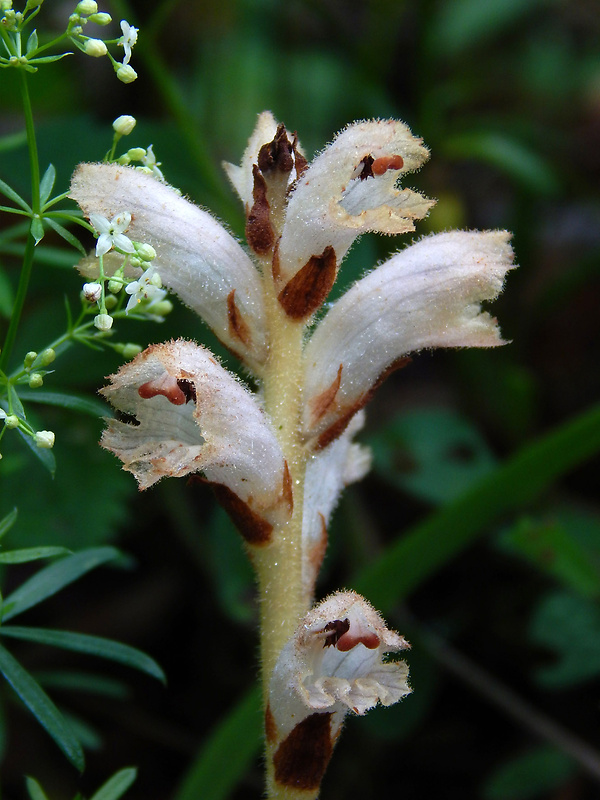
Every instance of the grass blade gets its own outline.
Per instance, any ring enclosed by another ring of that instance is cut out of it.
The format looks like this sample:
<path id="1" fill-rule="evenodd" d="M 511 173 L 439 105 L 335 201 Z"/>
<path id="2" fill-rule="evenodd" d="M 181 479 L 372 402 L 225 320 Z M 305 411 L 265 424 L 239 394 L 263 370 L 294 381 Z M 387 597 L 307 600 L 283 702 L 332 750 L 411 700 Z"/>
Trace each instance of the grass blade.
<path id="1" fill-rule="evenodd" d="M 111 660 L 141 671 L 165 683 L 166 679 L 163 671 L 160 667 L 150 656 L 135 648 L 110 639 L 67 631 L 20 626 L 3 625 L 0 629 L 1 635 L 40 643 Z"/>
<path id="2" fill-rule="evenodd" d="M 215 729 L 197 757 L 174 796 L 173 800 L 225 800 L 247 770 L 259 751 L 262 741 L 261 689 L 257 686 L 247 693 Z"/>
<path id="3" fill-rule="evenodd" d="M 562 476 L 600 451 L 600 405 L 596 405 L 583 414 L 522 449 L 465 493 L 401 537 L 377 560 L 366 567 L 351 584 L 385 613 L 486 531 L 503 516 L 530 502 Z"/>
<path id="4" fill-rule="evenodd" d="M 114 774 L 89 800 L 118 800 L 134 782 L 137 776 L 137 769 L 130 767 L 121 770 Z"/>
<path id="5" fill-rule="evenodd" d="M 54 704 L 34 679 L 6 649 L 0 645 L 0 670 L 11 687 L 36 718 L 40 725 L 45 729 L 72 764 L 81 772 L 84 767 L 84 756 L 79 742 Z"/>
<path id="6" fill-rule="evenodd" d="M 42 569 L 13 592 L 4 600 L 3 621 L 7 621 L 49 597 L 57 592 L 89 571 L 110 560 L 117 559 L 121 555 L 116 548 L 108 547 L 91 548 L 67 557 Z"/>

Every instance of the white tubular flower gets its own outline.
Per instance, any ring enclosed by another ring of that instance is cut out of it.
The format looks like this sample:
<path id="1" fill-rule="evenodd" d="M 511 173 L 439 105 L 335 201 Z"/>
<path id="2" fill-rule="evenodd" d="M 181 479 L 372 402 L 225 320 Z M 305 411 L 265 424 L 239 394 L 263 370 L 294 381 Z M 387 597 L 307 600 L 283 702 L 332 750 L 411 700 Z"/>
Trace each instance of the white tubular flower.
<path id="1" fill-rule="evenodd" d="M 126 20 L 121 20 L 120 25 L 123 34 L 118 41 L 117 44 L 124 48 L 124 57 L 122 62 L 124 66 L 128 65 L 131 57 L 133 46 L 136 44 L 138 35 L 138 29 L 132 26 Z"/>
<path id="2" fill-rule="evenodd" d="M 408 354 L 425 348 L 444 347 L 489 347 L 503 344 L 496 320 L 480 308 L 481 301 L 495 299 L 501 291 L 505 275 L 512 266 L 512 253 L 507 232 L 461 232 L 457 231 L 428 236 L 395 255 L 353 286 L 330 310 L 317 327 L 305 351 L 305 367 L 306 371 L 304 425 L 307 436 L 318 437 L 318 446 L 324 446 L 341 432 L 356 411 L 367 402 L 376 384 L 393 368 L 401 365 Z"/>
<path id="3" fill-rule="evenodd" d="M 357 236 L 368 231 L 390 234 L 398 234 L 414 230 L 414 220 L 424 218 L 434 202 L 411 190 L 395 188 L 398 178 L 417 169 L 427 160 L 429 153 L 420 140 L 413 136 L 405 124 L 392 120 L 378 120 L 352 124 L 339 134 L 329 146 L 303 172 L 289 200 L 286 217 L 278 249 L 279 284 L 283 287 L 280 300 L 290 315 L 297 318 L 304 318 L 318 308 L 334 281 L 341 261 Z M 315 275 L 320 275 L 320 291 L 311 302 L 302 304 L 298 299 L 315 280 Z"/>
<path id="4" fill-rule="evenodd" d="M 302 619 L 295 633 L 282 650 L 271 677 L 266 727 L 267 738 L 274 750 L 275 781 L 284 786 L 311 789 L 318 788 L 345 716 L 349 711 L 362 715 L 379 703 L 385 706 L 395 703 L 410 693 L 407 664 L 401 661 L 384 662 L 384 654 L 408 649 L 409 645 L 401 636 L 387 628 L 382 618 L 365 599 L 353 592 L 338 592 L 317 605 Z M 311 740 L 312 759 L 303 758 L 302 747 L 308 736 Z"/>
<path id="5" fill-rule="evenodd" d="M 209 351 L 191 342 L 180 340 L 160 345 L 152 345 L 113 375 L 110 384 L 101 391 L 116 409 L 135 419 L 135 424 L 111 419 L 102 439 L 102 444 L 120 458 L 126 470 L 133 473 L 143 490 L 166 476 L 178 477 L 199 472 L 213 485 L 219 499 L 229 512 L 249 543 L 258 545 L 268 543 L 273 522 L 287 519 L 291 513 L 291 493 L 289 473 L 276 437 L 255 398 L 235 377 L 220 366 Z"/>
<path id="6" fill-rule="evenodd" d="M 195 206 L 170 187 L 133 168 L 112 164 L 84 164 L 78 168 L 72 180 L 70 196 L 76 200 L 90 219 L 99 214 L 106 218 L 134 209 L 135 213 L 129 231 L 132 238 L 152 245 L 157 255 L 153 263 L 165 286 L 202 317 L 226 346 L 243 360 L 249 367 L 259 371 L 267 353 L 263 306 L 263 293 L 259 275 L 252 261 L 236 240 L 211 215 Z"/>
<path id="7" fill-rule="evenodd" d="M 343 490 L 346 486 L 363 478 L 370 469 L 371 459 L 370 449 L 351 442 L 352 438 L 363 427 L 365 416 L 364 412 L 357 412 L 343 434 L 322 451 L 312 456 L 307 466 L 304 495 L 304 510 L 302 535 L 304 560 L 303 565 L 303 586 L 308 597 L 312 596 L 316 579 L 327 547 L 327 525 Z"/>
<path id="8" fill-rule="evenodd" d="M 135 253 L 135 248 L 130 238 L 124 235 L 124 231 L 128 230 L 131 222 L 131 214 L 127 211 L 122 211 L 113 216 L 110 220 L 101 214 L 93 213 L 89 215 L 90 222 L 99 235 L 96 245 L 96 256 L 99 257 L 105 254 L 114 248 L 124 253 Z"/>

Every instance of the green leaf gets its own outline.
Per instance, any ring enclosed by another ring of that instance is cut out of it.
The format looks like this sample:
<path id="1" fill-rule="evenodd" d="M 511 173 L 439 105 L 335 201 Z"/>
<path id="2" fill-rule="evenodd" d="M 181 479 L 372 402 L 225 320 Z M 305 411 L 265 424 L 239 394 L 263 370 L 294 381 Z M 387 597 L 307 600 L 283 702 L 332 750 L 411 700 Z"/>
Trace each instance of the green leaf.
<path id="1" fill-rule="evenodd" d="M 25 211 L 31 214 L 32 209 L 20 195 L 15 191 L 6 183 L 0 179 L 0 192 L 13 201 L 17 205 Z"/>
<path id="2" fill-rule="evenodd" d="M 242 699 L 213 731 L 201 750 L 174 796 L 173 800 L 226 800 L 258 754 L 261 746 L 263 731 L 260 688 L 255 687 L 245 695 Z"/>
<path id="3" fill-rule="evenodd" d="M 535 676 L 537 681 L 546 688 L 556 689 L 575 685 L 583 681 L 597 677 L 600 673 L 600 609 L 596 603 L 565 591 L 555 591 L 545 597 L 536 610 L 531 620 L 530 633 L 532 639 L 537 645 L 542 645 L 555 655 L 554 663 L 537 670 Z"/>
<path id="4" fill-rule="evenodd" d="M 26 48 L 26 55 L 28 56 L 35 51 L 38 47 L 38 36 L 35 28 L 30 35 L 27 41 Z"/>
<path id="5" fill-rule="evenodd" d="M 122 769 L 113 775 L 89 800 L 117 800 L 126 792 L 136 779 L 138 769 L 131 767 Z"/>
<path id="6" fill-rule="evenodd" d="M 456 159 L 473 159 L 483 161 L 502 171 L 529 191 L 550 195 L 555 194 L 560 191 L 560 181 L 556 172 L 538 153 L 522 141 L 511 135 L 498 131 L 482 130 L 462 133 L 448 138 L 443 143 L 445 157 Z"/>
<path id="7" fill-rule="evenodd" d="M 73 410 L 98 418 L 108 417 L 112 416 L 112 412 L 106 403 L 93 397 L 81 395 L 71 392 L 40 389 L 31 390 L 24 388 L 20 390 L 21 399 L 27 401 L 50 405 Z"/>
<path id="8" fill-rule="evenodd" d="M 67 557 L 41 570 L 9 595 L 4 602 L 3 622 L 7 621 L 53 595 L 86 573 L 111 560 L 119 558 L 120 554 L 114 547 L 108 547 L 91 548 Z"/>
<path id="9" fill-rule="evenodd" d="M 527 445 L 461 496 L 397 539 L 381 557 L 366 567 L 351 584 L 357 591 L 367 596 L 384 614 L 485 532 L 504 515 L 522 507 L 533 500 L 562 476 L 600 451 L 600 404 L 543 437 Z"/>
<path id="10" fill-rule="evenodd" d="M 71 692 L 81 692 L 124 700 L 130 696 L 130 689 L 121 681 L 98 674 L 68 670 L 36 672 L 36 677 L 39 683 L 45 688 L 64 690 Z"/>
<path id="11" fill-rule="evenodd" d="M 54 186 L 56 178 L 56 171 L 53 165 L 50 163 L 41 180 L 39 189 L 40 193 L 40 202 L 42 206 L 46 203 Z"/>
<path id="12" fill-rule="evenodd" d="M 60 60 L 65 57 L 74 54 L 70 52 L 68 52 L 58 55 L 35 58 L 30 59 L 29 63 L 32 64 L 37 63 L 35 64 L 44 63 L 51 63 Z"/>
<path id="13" fill-rule="evenodd" d="M 74 235 L 59 223 L 57 223 L 51 216 L 45 216 L 46 221 L 50 227 L 66 241 L 79 251 L 83 256 L 87 255 L 84 247 Z"/>
<path id="14" fill-rule="evenodd" d="M 53 478 L 56 471 L 56 459 L 51 449 L 38 447 L 35 442 L 32 436 L 25 433 L 18 428 L 17 427 L 17 432 L 36 458 L 37 458 L 48 471 Z"/>
<path id="15" fill-rule="evenodd" d="M 18 148 L 27 145 L 27 132 L 24 130 L 16 133 L 4 135 L 5 136 L 0 137 L 0 153 Z"/>
<path id="16" fill-rule="evenodd" d="M 17 519 L 18 514 L 18 510 L 15 506 L 12 511 L 7 514 L 0 522 L 0 538 L 1 540 L 15 523 Z"/>
<path id="17" fill-rule="evenodd" d="M 25 705 L 33 714 L 41 726 L 45 729 L 72 764 L 81 772 L 84 767 L 84 756 L 79 742 L 54 704 L 34 679 L 4 647 L 0 644 L 0 670 L 9 684 Z"/>
<path id="18" fill-rule="evenodd" d="M 35 240 L 36 246 L 44 238 L 45 234 L 43 223 L 42 219 L 34 215 L 31 222 L 31 226 L 30 230 L 31 234 Z"/>
<path id="19" fill-rule="evenodd" d="M 45 547 L 38 547 L 18 549 L 4 552 L 0 552 L 0 563 L 8 564 L 25 563 L 36 560 L 59 556 L 69 555 L 71 551 L 63 547 L 47 546 Z"/>
<path id="20" fill-rule="evenodd" d="M 152 658 L 136 648 L 106 638 L 66 631 L 49 629 L 7 625 L 3 624 L 0 630 L 0 635 L 31 641 L 72 651 L 103 658 L 120 663 L 143 672 L 166 684 L 166 678 L 162 669 Z"/>
<path id="21" fill-rule="evenodd" d="M 560 519 L 536 520 L 526 518 L 520 520 L 512 527 L 502 533 L 499 543 L 502 548 L 523 558 L 535 565 L 538 569 L 578 591 L 586 597 L 600 596 L 600 558 L 598 554 L 585 549 L 574 537 Z"/>
<path id="22" fill-rule="evenodd" d="M 546 745 L 511 759 L 494 772 L 487 780 L 483 790 L 484 800 L 524 800 L 550 794 L 558 796 L 558 790 L 575 772 L 574 762 L 563 752 L 551 746 Z"/>
<path id="23" fill-rule="evenodd" d="M 30 799 L 31 800 L 48 800 L 47 796 L 42 789 L 39 783 L 33 778 L 28 776 L 26 779 L 26 786 Z"/>
<path id="24" fill-rule="evenodd" d="M 446 502 L 458 496 L 494 468 L 494 457 L 479 433 L 469 422 L 453 412 L 445 409 L 416 410 L 400 415 L 368 440 L 373 451 L 375 468 L 380 475 L 402 489 L 432 503 Z"/>
<path id="25" fill-rule="evenodd" d="M 431 20 L 428 41 L 430 53 L 434 57 L 457 55 L 469 47 L 481 43 L 515 25 L 520 18 L 547 0 L 452 0 L 452 2 L 437 3 L 437 13 Z"/>

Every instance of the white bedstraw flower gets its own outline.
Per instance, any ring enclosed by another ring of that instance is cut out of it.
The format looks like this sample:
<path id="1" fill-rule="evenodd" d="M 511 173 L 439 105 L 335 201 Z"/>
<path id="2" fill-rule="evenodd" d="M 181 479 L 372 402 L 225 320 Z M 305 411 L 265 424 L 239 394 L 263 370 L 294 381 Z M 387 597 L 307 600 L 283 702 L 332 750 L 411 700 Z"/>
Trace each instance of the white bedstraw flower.
<path id="1" fill-rule="evenodd" d="M 55 440 L 55 436 L 54 432 L 42 430 L 35 433 L 34 436 L 34 441 L 37 447 L 44 449 L 50 449 L 54 446 Z"/>
<path id="2" fill-rule="evenodd" d="M 113 318 L 108 314 L 103 313 L 95 316 L 94 321 L 94 326 L 99 330 L 103 332 L 109 331 L 112 327 L 113 323 Z"/>
<path id="3" fill-rule="evenodd" d="M 159 168 L 160 162 L 157 162 L 153 149 L 153 145 L 149 145 L 145 155 L 141 159 L 143 166 L 150 170 L 150 171 L 156 178 L 162 182 L 164 182 L 164 176 L 162 172 Z"/>
<path id="4" fill-rule="evenodd" d="M 209 351 L 191 342 L 180 340 L 160 345 L 152 345 L 113 375 L 110 385 L 101 391 L 114 407 L 137 420 L 137 425 L 110 419 L 101 443 L 118 456 L 126 469 L 134 474 L 141 488 L 147 488 L 165 476 L 183 476 L 201 471 L 214 486 L 218 496 L 249 541 L 256 545 L 268 542 L 273 522 L 287 519 L 291 515 L 289 473 L 276 437 L 254 396 L 231 374 L 221 367 Z"/>
<path id="5" fill-rule="evenodd" d="M 93 57 L 104 57 L 107 53 L 107 49 L 106 45 L 103 40 L 91 38 L 85 41 L 84 48 L 86 54 Z"/>
<path id="6" fill-rule="evenodd" d="M 267 738 L 274 750 L 275 781 L 286 786 L 305 784 L 303 788 L 317 788 L 345 717 L 350 712 L 362 715 L 379 703 L 386 706 L 397 702 L 410 693 L 407 664 L 402 661 L 384 661 L 385 654 L 405 650 L 410 646 L 401 636 L 387 628 L 382 618 L 365 599 L 353 591 L 335 593 L 314 607 L 301 621 L 295 633 L 282 649 L 271 677 L 267 715 Z M 315 744 L 310 765 L 294 755 L 308 736 Z M 289 773 L 299 767 L 303 774 L 293 775 Z"/>
<path id="7" fill-rule="evenodd" d="M 121 64 L 116 70 L 117 77 L 122 83 L 128 84 L 136 80 L 138 76 L 136 71 L 128 64 Z"/>
<path id="8" fill-rule="evenodd" d="M 98 6 L 96 0 L 81 0 L 76 7 L 75 12 L 83 16 L 88 16 L 94 14 L 98 12 Z"/>
<path id="9" fill-rule="evenodd" d="M 131 57 L 133 46 L 136 44 L 138 35 L 138 29 L 132 26 L 125 20 L 121 20 L 120 24 L 123 34 L 118 41 L 118 45 L 124 47 L 124 57 L 122 62 L 124 66 L 128 65 Z"/>
<path id="10" fill-rule="evenodd" d="M 90 214 L 89 218 L 92 225 L 99 234 L 96 246 L 96 256 L 98 257 L 105 254 L 114 248 L 124 253 L 134 253 L 135 249 L 133 244 L 129 237 L 124 235 L 124 231 L 128 230 L 131 222 L 131 214 L 127 210 L 117 214 L 110 219 L 100 214 Z"/>
<path id="11" fill-rule="evenodd" d="M 127 136 L 132 132 L 136 125 L 136 120 L 133 116 L 127 115 L 121 115 L 113 121 L 112 126 L 115 132 L 121 136 Z"/>
<path id="12" fill-rule="evenodd" d="M 101 284 L 97 283 L 85 283 L 82 289 L 85 300 L 91 303 L 96 303 L 100 298 L 102 294 L 102 288 Z"/>
<path id="13" fill-rule="evenodd" d="M 162 285 L 160 277 L 154 267 L 149 267 L 137 280 L 132 282 L 125 287 L 125 291 L 130 297 L 126 306 L 126 313 L 135 308 L 137 304 L 145 300 L 155 300 L 162 299 L 166 296 L 166 292 L 162 289 Z"/>

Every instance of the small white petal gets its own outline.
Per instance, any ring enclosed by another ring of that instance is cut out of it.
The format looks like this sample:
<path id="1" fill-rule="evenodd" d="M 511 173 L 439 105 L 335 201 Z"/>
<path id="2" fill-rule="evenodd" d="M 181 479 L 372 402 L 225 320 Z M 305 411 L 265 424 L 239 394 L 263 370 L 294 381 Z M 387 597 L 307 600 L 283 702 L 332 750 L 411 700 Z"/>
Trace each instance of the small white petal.
<path id="1" fill-rule="evenodd" d="M 127 233 L 132 239 L 150 244 L 157 251 L 154 265 L 160 274 L 165 286 L 178 295 L 183 302 L 199 314 L 225 344 L 251 367 L 258 370 L 266 358 L 266 338 L 264 326 L 263 295 L 259 275 L 253 263 L 237 241 L 210 215 L 179 195 L 175 190 L 154 178 L 133 168 L 112 164 L 84 164 L 79 166 L 72 180 L 71 194 L 88 216 L 99 214 L 108 217 L 127 211 L 134 214 Z"/>
<path id="2" fill-rule="evenodd" d="M 321 436 L 321 445 L 326 443 L 328 435 L 366 401 L 375 383 L 394 363 L 411 353 L 425 348 L 444 347 L 487 347 L 503 344 L 495 319 L 479 308 L 481 301 L 495 299 L 501 291 L 505 274 L 512 266 L 512 253 L 507 232 L 461 232 L 457 231 L 429 236 L 399 252 L 358 282 L 335 303 L 316 329 L 305 351 L 306 377 L 304 424 L 308 436 Z"/>

